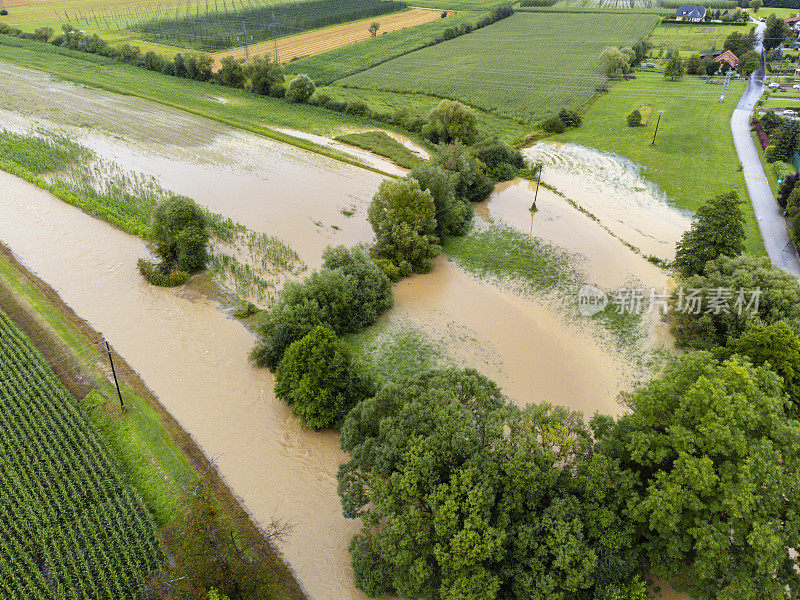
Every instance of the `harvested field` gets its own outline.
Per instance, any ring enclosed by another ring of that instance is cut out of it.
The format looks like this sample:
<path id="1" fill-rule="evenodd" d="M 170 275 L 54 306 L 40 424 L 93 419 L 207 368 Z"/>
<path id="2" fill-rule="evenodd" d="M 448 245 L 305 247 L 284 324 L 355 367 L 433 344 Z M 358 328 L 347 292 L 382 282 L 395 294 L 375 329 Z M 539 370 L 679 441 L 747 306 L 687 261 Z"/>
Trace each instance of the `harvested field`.
<path id="1" fill-rule="evenodd" d="M 282 38 L 277 41 L 278 62 L 284 63 L 296 58 L 317 54 L 372 37 L 368 30 L 369 24 L 375 21 L 381 25 L 378 34 L 395 31 L 441 19 L 441 11 L 425 9 L 414 9 L 403 12 L 349 23 Z M 274 53 L 275 48 L 273 42 L 268 41 L 250 47 L 251 56 Z M 244 49 L 237 49 L 214 54 L 218 68 L 222 58 L 229 56 L 244 58 Z M 448 13 L 448 18 L 455 13 Z"/>

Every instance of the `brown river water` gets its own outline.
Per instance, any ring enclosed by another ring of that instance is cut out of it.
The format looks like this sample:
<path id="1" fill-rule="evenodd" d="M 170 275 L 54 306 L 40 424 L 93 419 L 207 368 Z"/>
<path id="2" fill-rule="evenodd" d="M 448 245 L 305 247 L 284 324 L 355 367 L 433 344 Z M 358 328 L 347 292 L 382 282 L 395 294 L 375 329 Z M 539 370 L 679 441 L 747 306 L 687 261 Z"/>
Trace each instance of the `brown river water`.
<path id="1" fill-rule="evenodd" d="M 147 253 L 144 243 L 7 174 L 0 171 L 0 238 L 29 269 L 51 285 L 76 313 L 102 332 L 212 459 L 245 506 L 258 520 L 286 519 L 295 526 L 282 550 L 313 598 L 343 600 L 365 598 L 353 586 L 346 545 L 359 524 L 343 519 L 336 493 L 335 473 L 343 457 L 335 434 L 304 431 L 287 408 L 274 397 L 272 375 L 249 367 L 246 356 L 254 341 L 253 335 L 207 300 L 182 291 L 153 288 L 140 280 L 135 260 Z M 256 230 L 276 235 L 288 242 L 312 268 L 319 264 L 321 250 L 329 243 L 351 244 L 372 239 L 365 208 L 383 177 L 367 171 L 157 105 L 50 80 L 46 75 L 2 64 L 4 75 L 0 80 L 0 124 L 24 132 L 36 127 L 59 131 L 126 168 L 155 176 L 163 187 L 181 193 Z M 647 374 L 645 369 L 616 350 L 603 333 L 507 286 L 480 281 L 439 256 L 431 274 L 409 278 L 395 287 L 397 305 L 383 319 L 407 322 L 441 344 L 453 363 L 474 367 L 496 380 L 516 404 L 549 401 L 586 412 L 621 413 L 616 394 Z M 637 282 L 647 286 L 664 286 L 666 276 L 555 194 L 540 189 L 533 235 L 572 251 L 588 282 L 604 288 Z M 483 219 L 501 219 L 528 233 L 533 190 L 526 182 L 513 182 L 502 187 L 478 210 Z M 664 338 L 657 322 L 648 323 L 650 341 Z M 342 210 L 356 210 L 350 218 Z"/>

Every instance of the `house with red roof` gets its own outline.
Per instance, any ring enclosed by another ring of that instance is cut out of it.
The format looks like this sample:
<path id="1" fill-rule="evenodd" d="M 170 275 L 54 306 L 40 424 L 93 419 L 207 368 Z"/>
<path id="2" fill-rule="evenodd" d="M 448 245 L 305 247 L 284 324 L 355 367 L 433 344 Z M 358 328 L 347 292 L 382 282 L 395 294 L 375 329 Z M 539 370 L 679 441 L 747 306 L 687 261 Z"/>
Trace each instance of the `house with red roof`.
<path id="1" fill-rule="evenodd" d="M 726 50 L 713 59 L 715 63 L 723 64 L 723 62 L 727 62 L 732 68 L 736 68 L 738 64 L 739 60 L 734 53 L 733 54 L 730 50 Z"/>
<path id="2" fill-rule="evenodd" d="M 793 30 L 797 31 L 796 30 L 800 29 L 800 15 L 792 17 L 785 20 L 786 24 Z"/>

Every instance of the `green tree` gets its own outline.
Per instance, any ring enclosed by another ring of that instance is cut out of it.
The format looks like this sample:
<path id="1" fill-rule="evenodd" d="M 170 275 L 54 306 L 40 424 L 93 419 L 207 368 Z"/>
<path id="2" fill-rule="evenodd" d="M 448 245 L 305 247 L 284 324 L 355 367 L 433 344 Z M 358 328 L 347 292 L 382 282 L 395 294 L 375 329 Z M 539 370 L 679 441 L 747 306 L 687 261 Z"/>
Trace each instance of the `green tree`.
<path id="1" fill-rule="evenodd" d="M 800 320 L 800 285 L 794 277 L 773 266 L 768 258 L 745 254 L 735 257 L 721 256 L 707 263 L 702 274 L 680 279 L 679 288 L 673 298 L 674 307 L 669 314 L 672 331 L 679 345 L 703 349 L 711 349 L 725 344 L 728 338 L 737 338 L 755 324 L 762 323 L 768 325 L 783 320 L 796 328 Z M 723 307 L 718 311 L 712 309 L 708 300 L 719 290 L 727 291 L 729 295 L 727 308 Z M 699 310 L 690 310 L 686 297 L 693 290 L 698 290 L 698 304 L 692 304 Z M 684 297 L 679 296 L 682 288 L 684 292 Z"/>
<path id="2" fill-rule="evenodd" d="M 773 13 L 767 17 L 766 26 L 763 37 L 763 42 L 764 50 L 768 51 L 774 48 L 780 47 L 791 34 L 791 30 L 783 19 L 778 17 Z"/>
<path id="3" fill-rule="evenodd" d="M 291 406 L 294 412 L 305 426 L 317 430 L 330 427 L 337 428 L 351 407 L 372 393 L 370 386 L 357 372 L 352 363 L 348 350 L 334 332 L 323 326 L 317 326 L 308 335 L 292 343 L 287 350 L 276 371 L 275 395 Z"/>
<path id="4" fill-rule="evenodd" d="M 284 72 L 283 67 L 275 63 L 264 57 L 256 56 L 246 65 L 245 74 L 251 81 L 253 92 L 262 95 L 269 95 L 272 87 L 279 84 L 283 84 L 284 80 Z"/>
<path id="5" fill-rule="evenodd" d="M 729 50 L 738 57 L 742 57 L 746 52 L 754 48 L 756 41 L 755 36 L 752 32 L 745 34 L 738 32 L 732 32 L 725 40 L 723 48 L 725 50 Z"/>
<path id="6" fill-rule="evenodd" d="M 749 5 L 750 9 L 755 13 L 757 13 L 759 9 L 763 6 L 763 1 L 761 0 L 750 0 Z"/>
<path id="7" fill-rule="evenodd" d="M 34 38 L 38 41 L 46 43 L 52 38 L 54 32 L 51 27 L 39 27 L 34 33 Z"/>
<path id="8" fill-rule="evenodd" d="M 299 103 L 305 102 L 314 94 L 316 87 L 312 79 L 306 74 L 299 74 L 291 81 L 287 90 L 286 91 L 286 97 L 290 102 Z"/>
<path id="9" fill-rule="evenodd" d="M 461 236 L 467 232 L 473 216 L 473 211 L 470 205 L 456 197 L 455 190 L 455 182 L 456 176 L 436 165 L 427 164 L 416 167 L 409 173 L 409 177 L 415 179 L 419 184 L 421 189 L 430 192 L 434 202 L 436 218 L 436 227 L 435 232 L 440 242 L 445 240 L 449 236 Z"/>
<path id="10" fill-rule="evenodd" d="M 473 110 L 460 102 L 444 99 L 428 114 L 428 119 L 422 130 L 423 135 L 435 143 L 447 144 L 458 142 L 468 145 L 473 144 L 477 138 L 477 118 Z"/>
<path id="11" fill-rule="evenodd" d="M 435 215 L 435 205 L 431 192 L 422 190 L 417 180 L 410 178 L 399 180 L 387 180 L 383 182 L 368 208 L 368 219 L 375 233 L 376 241 L 371 250 L 372 255 L 391 279 L 395 280 L 409 275 L 413 272 L 422 273 L 430 272 L 432 265 L 432 260 L 439 252 L 436 234 L 437 221 Z"/>
<path id="12" fill-rule="evenodd" d="M 385 385 L 374 397 L 361 402 L 349 413 L 342 428 L 342 448 L 351 453 L 351 460 L 340 468 L 338 480 L 344 514 L 350 518 L 361 517 L 364 527 L 349 544 L 356 585 L 371 597 L 393 594 L 408 598 L 479 600 L 522 598 L 537 600 L 570 600 L 577 597 L 605 599 L 629 589 L 629 599 L 640 599 L 641 582 L 619 562 L 619 549 L 632 543 L 618 515 L 623 497 L 602 478 L 614 465 L 598 465 L 584 470 L 593 443 L 580 414 L 560 407 L 531 406 L 522 411 L 508 405 L 496 385 L 473 370 L 443 369 Z"/>
<path id="13" fill-rule="evenodd" d="M 679 53 L 676 49 L 670 49 L 667 54 L 667 63 L 665 67 L 664 74 L 665 78 L 668 78 L 672 80 L 683 77 L 685 70 L 683 61 Z"/>
<path id="14" fill-rule="evenodd" d="M 487 172 L 486 165 L 467 148 L 459 143 L 440 148 L 438 155 L 433 158 L 430 163 L 456 175 L 454 180 L 456 197 L 466 202 L 478 202 L 486 199 L 494 191 L 495 183 Z"/>
<path id="15" fill-rule="evenodd" d="M 246 80 L 244 68 L 244 60 L 231 57 L 224 57 L 221 61 L 221 66 L 215 75 L 215 79 L 220 85 L 242 89 Z"/>
<path id="16" fill-rule="evenodd" d="M 642 122 L 642 115 L 638 109 L 633 109 L 635 110 L 627 115 L 626 119 L 629 127 L 637 127 L 641 126 Z"/>
<path id="17" fill-rule="evenodd" d="M 205 216 L 201 208 L 191 199 L 181 196 L 175 196 L 159 203 L 153 211 L 150 236 L 156 253 L 161 259 L 165 272 L 175 268 L 188 273 L 203 269 L 208 258 L 207 246 L 209 238 L 209 234 Z"/>
<path id="18" fill-rule="evenodd" d="M 632 412 L 620 418 L 611 432 L 600 440 L 599 451 L 620 464 L 635 483 L 625 511 L 639 526 L 645 562 L 655 574 L 679 583 L 692 597 L 701 600 L 723 600 L 794 597 L 800 590 L 797 559 L 789 553 L 800 545 L 800 526 L 796 510 L 800 502 L 800 423 L 787 416 L 780 378 L 774 373 L 735 357 L 721 363 L 706 352 L 689 353 L 669 364 L 663 374 L 626 398 Z"/>
<path id="19" fill-rule="evenodd" d="M 737 256 L 744 251 L 744 218 L 741 211 L 739 198 L 734 191 L 714 197 L 697 210 L 691 228 L 685 232 L 676 247 L 675 265 L 682 275 L 687 276 L 701 273 L 706 263 L 722 255 Z"/>
<path id="20" fill-rule="evenodd" d="M 794 402 L 792 416 L 797 418 L 800 406 L 800 338 L 795 330 L 782 320 L 768 325 L 761 323 L 755 323 L 738 338 L 728 338 L 726 346 L 718 351 L 717 355 L 722 358 L 728 358 L 734 354 L 744 357 L 757 366 L 765 366 L 780 375 L 784 382 L 786 390 Z"/>
<path id="21" fill-rule="evenodd" d="M 273 370 L 277 367 L 290 344 L 302 338 L 318 325 L 325 325 L 338 334 L 355 333 L 374 323 L 383 312 L 392 306 L 393 300 L 391 282 L 362 249 L 337 246 L 324 250 L 322 268 L 299 282 L 288 282 L 271 308 L 259 314 L 254 325 L 260 339 L 251 353 L 251 359 L 259 366 L 265 366 Z"/>
<path id="22" fill-rule="evenodd" d="M 741 58 L 738 66 L 743 76 L 748 77 L 754 72 L 758 70 L 760 66 L 760 58 L 759 54 L 752 50 L 748 50 Z"/>
<path id="23" fill-rule="evenodd" d="M 692 75 L 698 75 L 705 74 L 705 69 L 702 63 L 702 60 L 699 54 L 694 54 L 687 59 L 686 64 L 686 73 Z"/>
<path id="24" fill-rule="evenodd" d="M 608 76 L 628 73 L 630 70 L 629 57 L 616 47 L 605 47 L 600 55 L 600 62 L 604 73 Z"/>
<path id="25" fill-rule="evenodd" d="M 377 36 L 377 33 L 380 28 L 380 24 L 378 22 L 374 21 L 370 24 L 370 25 L 368 29 L 370 34 L 373 38 Z"/>
<path id="26" fill-rule="evenodd" d="M 796 121 L 792 120 L 788 120 L 783 122 L 777 130 L 772 134 L 771 145 L 774 147 L 769 156 L 769 162 L 781 161 L 786 162 L 791 162 L 794 153 L 800 146 L 800 124 Z"/>

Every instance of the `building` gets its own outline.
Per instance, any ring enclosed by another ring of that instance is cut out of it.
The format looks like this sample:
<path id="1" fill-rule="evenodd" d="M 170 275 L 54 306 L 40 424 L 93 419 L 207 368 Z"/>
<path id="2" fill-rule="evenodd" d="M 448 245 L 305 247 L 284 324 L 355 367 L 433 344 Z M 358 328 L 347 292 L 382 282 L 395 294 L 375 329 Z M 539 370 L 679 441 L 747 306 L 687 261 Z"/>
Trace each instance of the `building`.
<path id="1" fill-rule="evenodd" d="M 701 5 L 691 5 L 687 4 L 679 7 L 676 11 L 676 21 L 687 21 L 696 22 L 703 21 L 706 14 L 706 8 Z"/>
<path id="2" fill-rule="evenodd" d="M 796 32 L 800 27 L 800 16 L 795 16 L 785 20 L 788 27 Z"/>
<path id="3" fill-rule="evenodd" d="M 727 62 L 731 67 L 735 69 L 737 67 L 739 60 L 730 50 L 726 50 L 713 59 L 715 63 Z"/>

